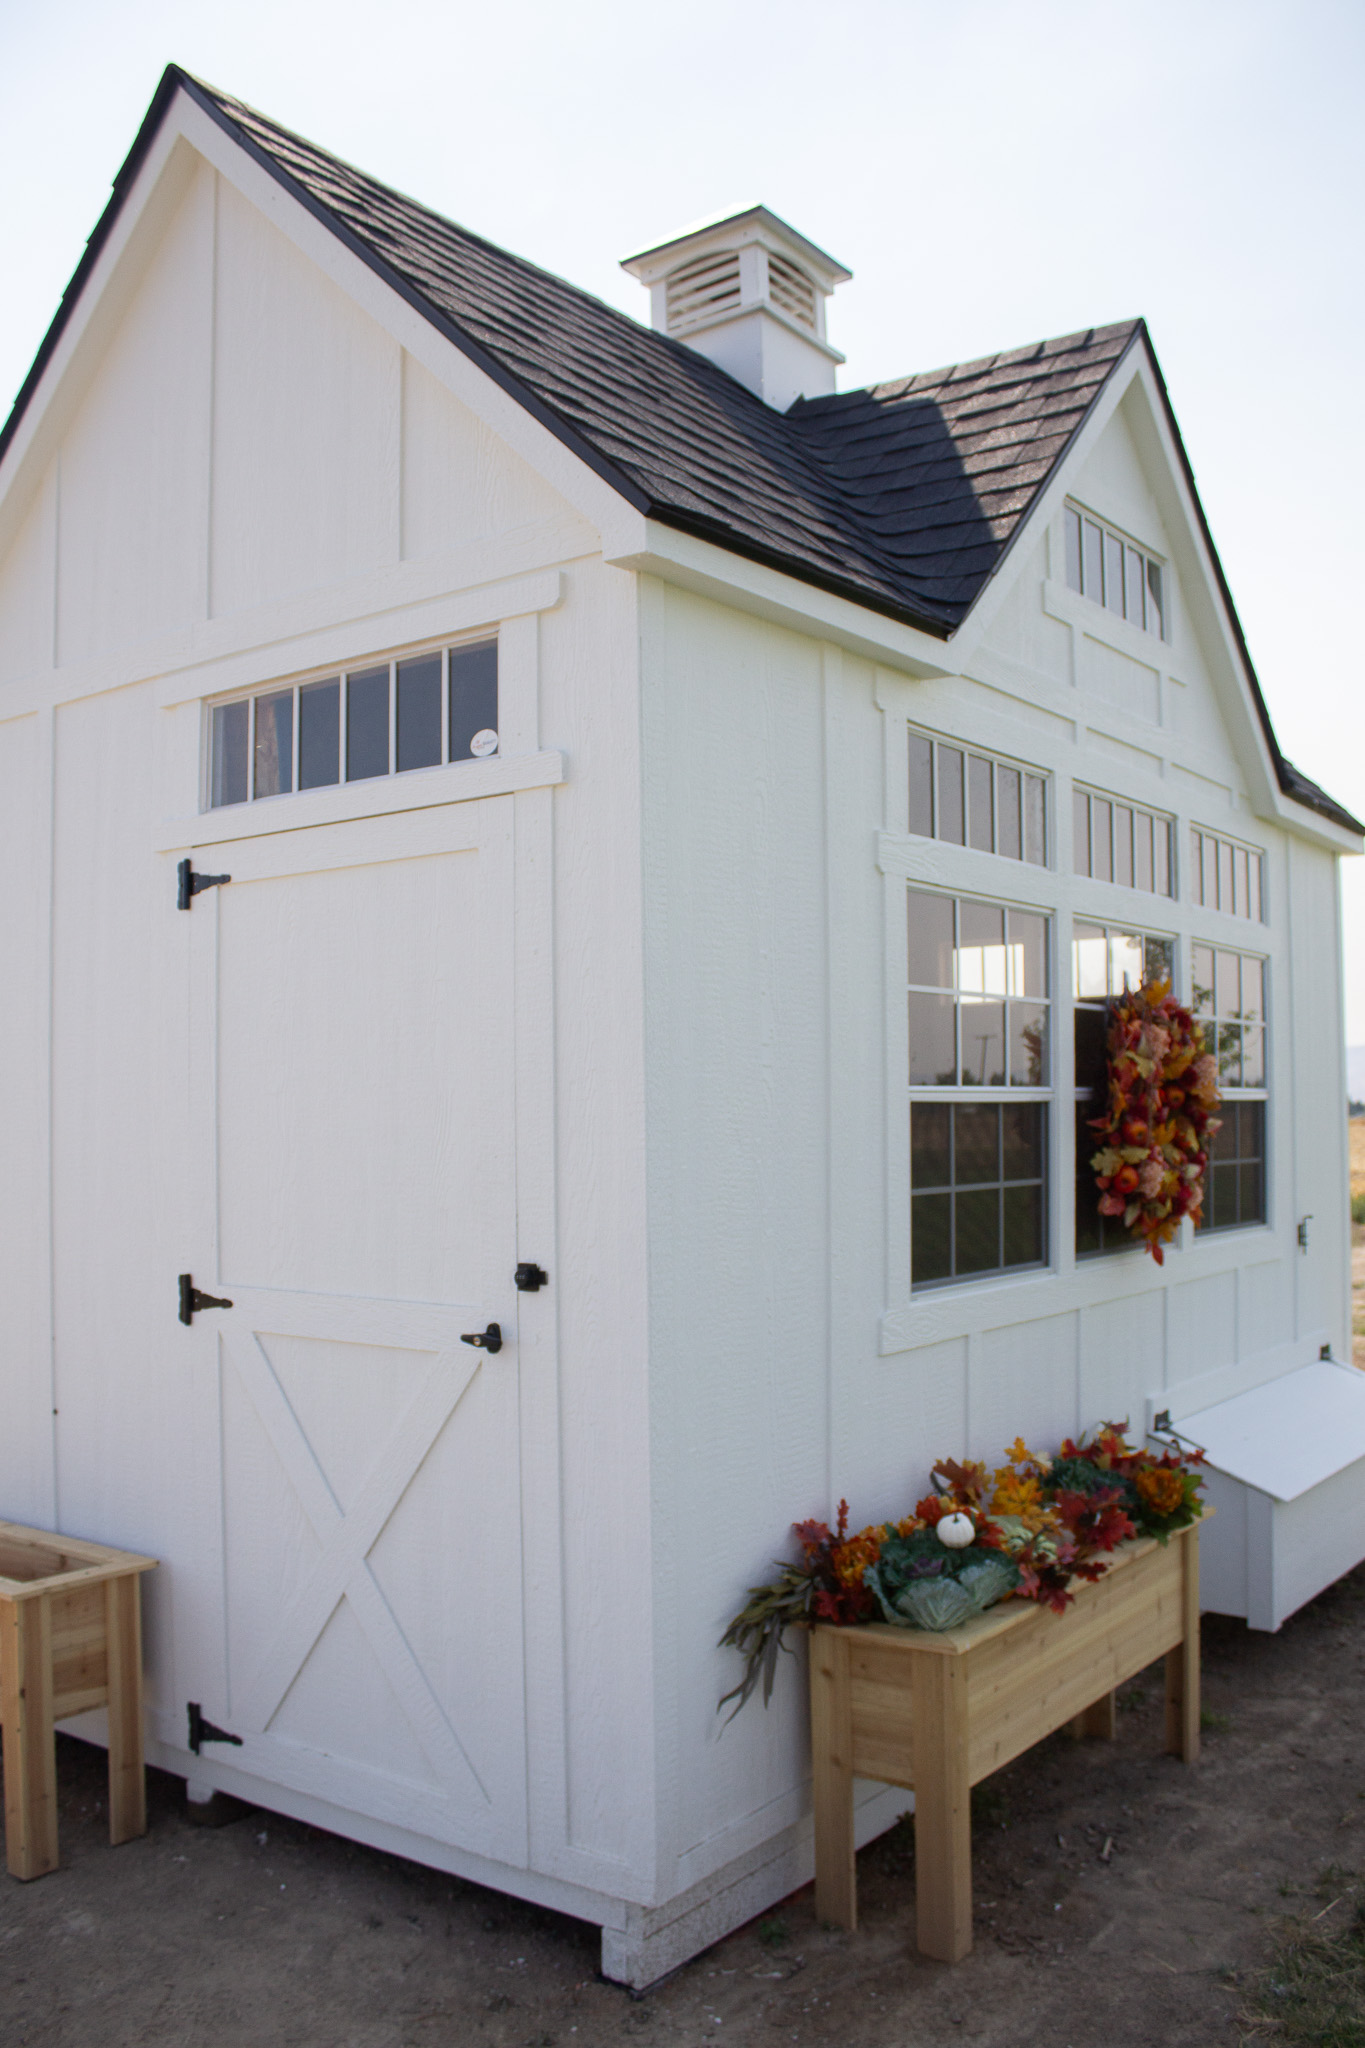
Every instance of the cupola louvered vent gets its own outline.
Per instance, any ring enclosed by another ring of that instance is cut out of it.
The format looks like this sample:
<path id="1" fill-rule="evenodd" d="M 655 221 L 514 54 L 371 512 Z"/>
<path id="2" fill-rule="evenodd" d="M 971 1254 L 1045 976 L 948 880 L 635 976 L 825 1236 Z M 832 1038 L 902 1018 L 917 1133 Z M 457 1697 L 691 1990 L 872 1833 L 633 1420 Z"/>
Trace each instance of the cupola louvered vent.
<path id="1" fill-rule="evenodd" d="M 713 319 L 739 307 L 741 296 L 739 252 L 732 250 L 711 253 L 682 266 L 667 279 L 667 332 L 677 333 Z"/>
<path id="2" fill-rule="evenodd" d="M 779 310 L 813 331 L 817 330 L 816 296 L 813 284 L 803 271 L 777 254 L 770 252 L 768 258 L 769 294 L 772 304 Z"/>

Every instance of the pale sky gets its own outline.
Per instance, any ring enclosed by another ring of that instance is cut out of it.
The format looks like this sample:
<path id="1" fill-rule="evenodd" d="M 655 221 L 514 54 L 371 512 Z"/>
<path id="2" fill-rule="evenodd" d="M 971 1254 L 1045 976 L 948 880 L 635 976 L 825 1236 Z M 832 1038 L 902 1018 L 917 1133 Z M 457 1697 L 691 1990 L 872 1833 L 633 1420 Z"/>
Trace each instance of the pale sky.
<path id="1" fill-rule="evenodd" d="M 493 240 L 646 319 L 646 293 L 618 269 L 619 258 L 712 211 L 761 199 L 856 273 L 830 305 L 830 337 L 848 356 L 843 389 L 1128 316 L 1146 315 L 1282 746 L 1344 804 L 1365 816 L 1365 704 L 1360 597 L 1365 540 L 1365 409 L 1358 398 L 1365 315 L 1365 10 L 1357 0 L 1155 0 L 1133 9 L 1091 0 L 694 0 L 683 10 L 604 0 L 557 1 L 272 0 L 0 0 L 0 410 L 20 384 L 167 61 L 174 61 Z M 1365 1045 L 1365 861 L 1345 866 L 1348 1039 Z"/>

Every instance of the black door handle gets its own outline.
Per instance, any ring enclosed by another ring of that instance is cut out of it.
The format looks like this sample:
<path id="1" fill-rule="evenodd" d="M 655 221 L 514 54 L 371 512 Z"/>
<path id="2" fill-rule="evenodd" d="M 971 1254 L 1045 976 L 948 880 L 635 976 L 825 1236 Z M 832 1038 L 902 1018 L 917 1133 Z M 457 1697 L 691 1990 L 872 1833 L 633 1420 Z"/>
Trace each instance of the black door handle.
<path id="1" fill-rule="evenodd" d="M 502 1347 L 503 1340 L 500 1325 L 494 1321 L 490 1321 L 483 1332 L 462 1335 L 461 1341 L 475 1348 L 481 1348 L 492 1354 L 496 1354 Z"/>

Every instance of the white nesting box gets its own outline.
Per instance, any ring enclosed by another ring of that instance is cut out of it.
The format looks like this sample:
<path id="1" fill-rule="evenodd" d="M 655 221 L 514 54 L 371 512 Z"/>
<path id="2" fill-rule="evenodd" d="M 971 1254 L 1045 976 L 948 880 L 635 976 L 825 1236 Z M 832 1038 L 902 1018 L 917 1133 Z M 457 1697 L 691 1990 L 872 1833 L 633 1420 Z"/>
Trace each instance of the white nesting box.
<path id="1" fill-rule="evenodd" d="M 0 444 L 0 805 L 4 1181 L 0 1196 L 0 1513 L 159 1557 L 147 1602 L 149 1753 L 202 1794 L 217 1788 L 601 1924 L 607 1972 L 643 1985 L 811 1874 L 806 1708 L 799 1657 L 785 1662 L 771 1710 L 716 1717 L 737 1668 L 716 1638 L 800 1515 L 903 1513 L 937 1455 L 987 1456 L 1161 1405 L 1184 1417 L 1293 1378 L 1349 1337 L 1337 864 L 1361 831 L 1277 754 L 1142 326 L 1099 330 L 841 399 L 760 350 L 743 385 L 696 351 L 712 329 L 653 335 L 171 71 Z M 1236 1116 L 1216 1176 L 1216 1227 L 1152 1261 L 1100 1242 L 1083 1169 L 1095 1050 L 1109 990 L 1162 961 L 1215 1015 Z M 1228 1604 L 1258 1616 L 1263 1556 L 1312 1555 L 1312 1584 L 1365 1550 L 1355 1467 L 1229 1530 Z M 824 375 L 823 303 L 839 268 L 763 210 L 750 210 L 702 253 L 766 264 L 756 313 Z M 905 1795 L 865 1786 L 862 1837 L 895 1818 Z M 1289 1396 L 1309 1467 L 1331 1418 Z M 779 304 L 777 257 L 805 278 L 807 322 Z"/>

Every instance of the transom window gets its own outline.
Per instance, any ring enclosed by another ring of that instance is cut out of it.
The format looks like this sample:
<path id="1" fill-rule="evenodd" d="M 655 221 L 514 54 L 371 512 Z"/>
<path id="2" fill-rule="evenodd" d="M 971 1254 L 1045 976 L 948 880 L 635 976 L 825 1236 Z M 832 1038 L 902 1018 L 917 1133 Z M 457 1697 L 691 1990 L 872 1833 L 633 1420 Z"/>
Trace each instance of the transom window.
<path id="1" fill-rule="evenodd" d="M 212 707 L 208 803 L 214 808 L 494 754 L 498 751 L 498 645 L 496 639 L 467 643 L 342 672 L 329 678 L 259 693 Z"/>
<path id="2" fill-rule="evenodd" d="M 1193 1007 L 1216 1051 L 1224 1102 L 1219 1112 L 1221 1128 L 1212 1141 L 1203 1215 L 1205 1229 L 1219 1230 L 1264 1223 L 1267 1218 L 1265 1155 L 1266 1151 L 1267 1079 L 1265 962 L 1261 957 L 1197 943 L 1192 949 Z"/>
<path id="3" fill-rule="evenodd" d="M 1261 852 L 1194 826 L 1191 832 L 1191 864 L 1189 894 L 1195 904 L 1259 922 L 1264 920 L 1263 859 Z"/>
<path id="4" fill-rule="evenodd" d="M 1047 1106 L 1050 1072 L 1049 919 L 1037 912 L 910 888 L 907 892 L 909 1067 L 911 1142 L 911 1275 L 913 1288 L 1040 1265 L 1046 1260 Z"/>
<path id="5" fill-rule="evenodd" d="M 1090 1162 L 1099 1144 L 1089 1120 L 1104 1112 L 1107 1087 L 1108 1004 L 1116 996 L 1154 981 L 1171 981 L 1173 969 L 1173 940 L 1168 937 L 1143 934 L 1115 926 L 1077 921 L 1073 927 L 1073 991 L 1075 1168 L 1076 1172 L 1075 1245 L 1077 1256 L 1128 1249 L 1135 1242 L 1118 1219 L 1105 1218 L 1098 1213 L 1099 1196 Z"/>
<path id="6" fill-rule="evenodd" d="M 1173 896 L 1172 823 L 1168 817 L 1099 793 L 1078 788 L 1074 791 L 1073 868 L 1080 875 L 1164 896 Z"/>
<path id="7" fill-rule="evenodd" d="M 1165 597 L 1162 565 L 1115 529 L 1070 505 L 1065 511 L 1067 583 L 1070 587 L 1140 628 L 1161 637 L 1165 636 Z"/>
<path id="8" fill-rule="evenodd" d="M 911 732 L 909 736 L 909 832 L 1043 866 L 1047 861 L 1046 778 L 1000 759 Z"/>

